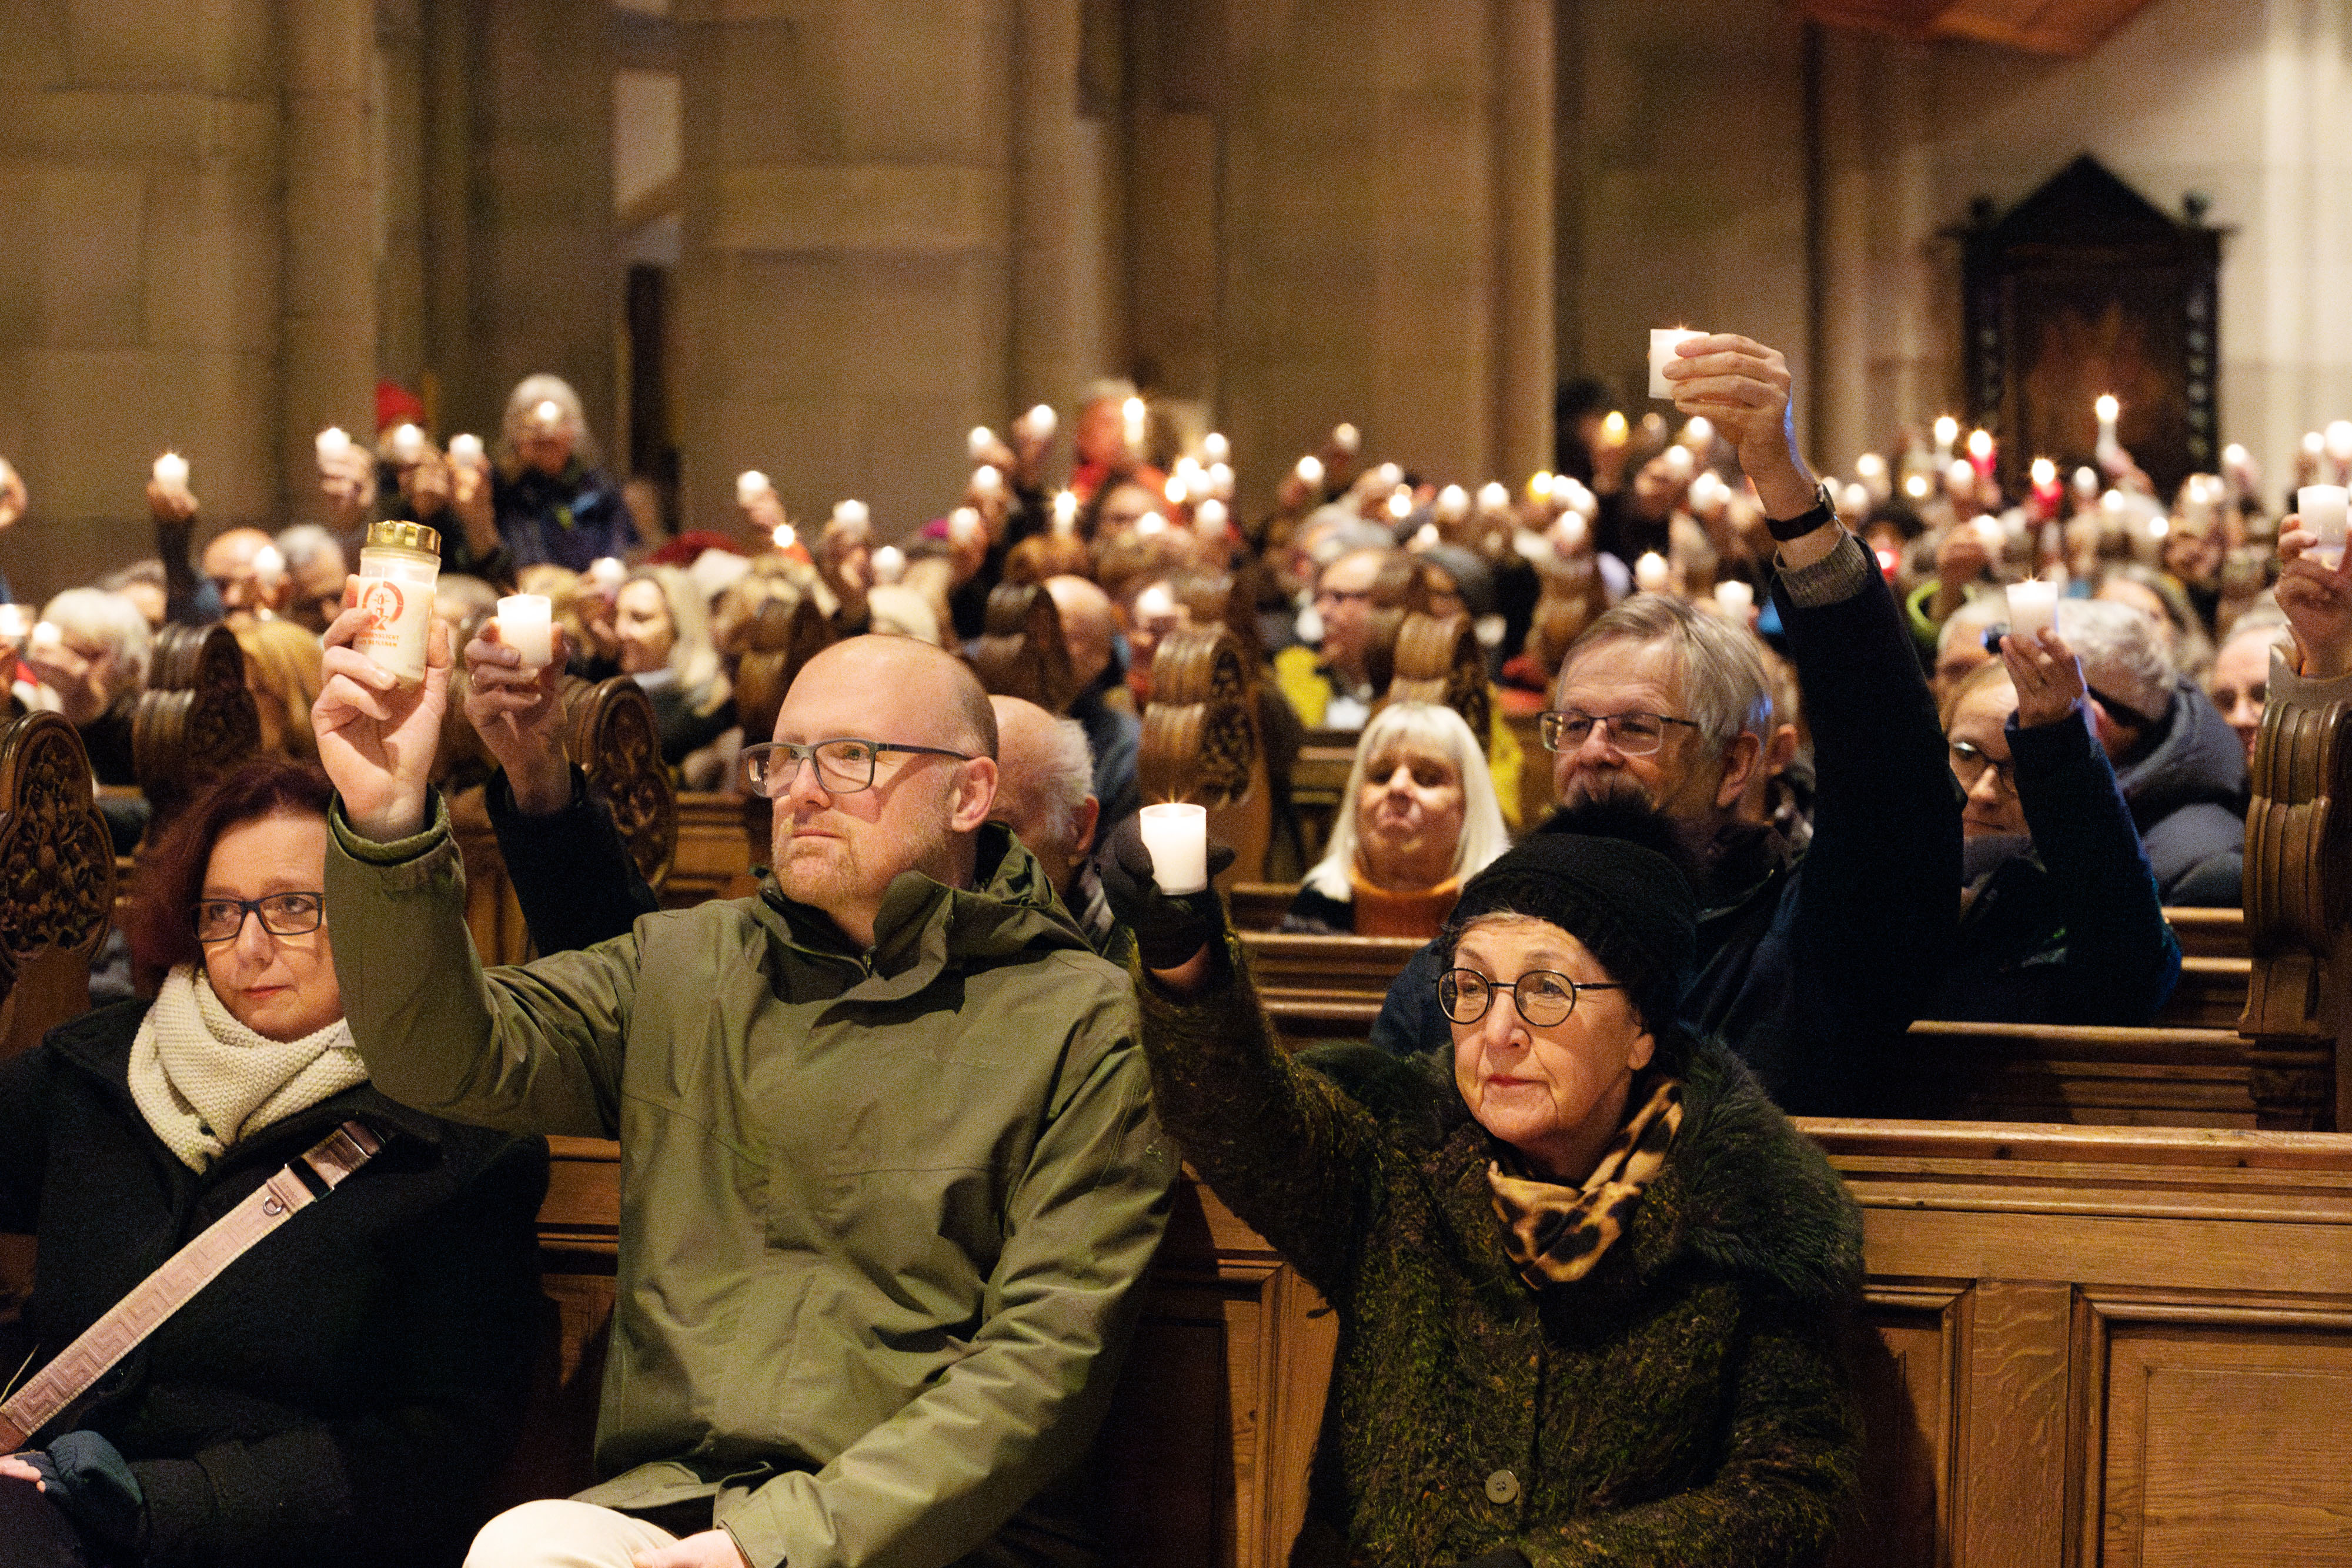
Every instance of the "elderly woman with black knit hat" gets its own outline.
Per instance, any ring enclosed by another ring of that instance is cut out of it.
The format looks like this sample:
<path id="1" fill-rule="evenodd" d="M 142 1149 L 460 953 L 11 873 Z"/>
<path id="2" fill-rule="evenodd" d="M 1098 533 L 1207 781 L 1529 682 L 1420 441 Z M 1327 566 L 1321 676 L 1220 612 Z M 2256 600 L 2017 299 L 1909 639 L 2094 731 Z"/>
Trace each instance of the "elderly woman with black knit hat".
<path id="1" fill-rule="evenodd" d="M 1611 810 L 1612 836 L 1546 831 L 1507 853 L 1467 884 L 1442 937 L 1453 957 L 1437 988 L 1451 1041 L 1413 1062 L 1357 1051 L 1296 1064 L 1279 1047 L 1212 895 L 1163 895 L 1135 830 L 1116 836 L 1105 883 L 1139 940 L 1143 1033 L 1161 1117 L 1210 1186 L 1319 1289 L 1339 1313 L 1341 1339 L 1297 1561 L 1443 1567 L 1603 1563 L 1798 1564 L 1823 1559 L 1856 1473 L 1861 1435 L 1835 1340 L 1860 1283 L 1860 1237 L 1853 1208 L 1823 1156 L 1790 1125 L 1728 1051 L 1675 1022 L 1695 954 L 1697 911 L 1662 820 Z"/>

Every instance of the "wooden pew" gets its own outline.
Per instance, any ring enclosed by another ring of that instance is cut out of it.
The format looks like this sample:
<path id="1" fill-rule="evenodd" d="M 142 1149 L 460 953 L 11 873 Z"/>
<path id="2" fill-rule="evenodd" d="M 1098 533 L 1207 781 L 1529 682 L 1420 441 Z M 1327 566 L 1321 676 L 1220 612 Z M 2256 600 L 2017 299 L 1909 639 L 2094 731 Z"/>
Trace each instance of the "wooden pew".
<path id="1" fill-rule="evenodd" d="M 682 790 L 677 795 L 677 839 L 667 877 L 657 890 L 665 907 L 687 907 L 709 898 L 743 896 L 755 889 L 758 871 L 770 862 L 770 802 L 757 797 Z"/>
<path id="2" fill-rule="evenodd" d="M 1863 1505 L 1833 1559 L 1840 1568 L 2010 1568 L 2014 1565 L 2193 1563 L 2213 1568 L 2345 1562 L 2352 1509 L 2352 1444 L 2341 1415 L 2352 1381 L 2352 1138 L 2309 1134 L 1817 1121 L 1799 1124 L 1823 1146 L 1863 1208 L 1868 1301 L 1853 1337 L 1868 1434 Z"/>
<path id="3" fill-rule="evenodd" d="M 1143 716 L 1138 759 L 1138 781 L 1145 802 L 1192 802 L 1206 808 L 1211 839 L 1234 849 L 1235 859 L 1223 883 L 1261 875 L 1273 836 L 1272 790 L 1259 727 L 1255 667 L 1240 640 L 1223 625 L 1181 628 L 1160 639 L 1152 664 L 1152 698 Z"/>
<path id="4" fill-rule="evenodd" d="M 90 768 L 79 736 L 61 716 L 44 712 L 21 716 L 0 726 L 0 1060 L 16 1055 L 37 1042 L 47 1030 L 89 1010 L 89 966 L 114 919 L 116 863 L 110 836 L 94 803 Z"/>
<path id="5" fill-rule="evenodd" d="M 152 839 L 206 781 L 253 755 L 262 743 L 258 709 L 246 682 L 244 653 L 227 625 L 168 625 L 158 633 L 147 685 L 136 700 L 133 714 L 133 758 L 140 787 L 152 810 L 147 833 Z"/>
<path id="6" fill-rule="evenodd" d="M 2191 1562 L 2217 1568 L 2334 1561 L 2352 1492 L 2352 1445 L 2338 1417 L 2352 1375 L 2352 1139 L 2324 1135 L 1815 1120 L 1799 1124 L 1826 1150 L 1864 1210 L 1866 1303 L 1848 1333 L 1867 1430 L 1864 1497 L 1833 1561 L 1845 1568 L 2003 1568 L 2024 1563 Z M 1297 1274 L 1190 1176 L 1182 1184 L 1099 1458 L 1114 1562 L 1160 1568 L 1280 1564 L 1297 1530 L 1337 1323 Z M 582 1476 L 607 1315 L 619 1194 L 610 1145 L 558 1140 L 557 1172 L 541 1228 L 551 1296 L 564 1308 L 559 1420 L 572 1422 L 566 1481 Z"/>

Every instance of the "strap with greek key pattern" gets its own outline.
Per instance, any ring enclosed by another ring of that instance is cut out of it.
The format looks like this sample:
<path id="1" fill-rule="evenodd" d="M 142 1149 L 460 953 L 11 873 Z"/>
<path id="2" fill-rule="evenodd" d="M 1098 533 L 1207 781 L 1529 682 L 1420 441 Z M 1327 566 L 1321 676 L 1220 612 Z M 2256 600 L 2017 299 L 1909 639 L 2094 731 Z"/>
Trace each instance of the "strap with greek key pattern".
<path id="1" fill-rule="evenodd" d="M 317 1197 L 295 1167 L 304 1164 L 330 1191 L 380 1151 L 380 1140 L 358 1121 L 348 1121 L 278 1172 L 152 1273 L 0 1406 L 0 1454 L 18 1449 L 241 1255 Z"/>

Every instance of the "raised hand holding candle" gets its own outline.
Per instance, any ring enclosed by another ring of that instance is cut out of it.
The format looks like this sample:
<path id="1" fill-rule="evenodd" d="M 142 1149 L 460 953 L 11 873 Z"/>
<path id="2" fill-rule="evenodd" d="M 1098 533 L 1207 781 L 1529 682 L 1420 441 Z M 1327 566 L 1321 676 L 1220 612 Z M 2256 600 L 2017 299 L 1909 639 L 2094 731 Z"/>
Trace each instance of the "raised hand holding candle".
<path id="1" fill-rule="evenodd" d="M 885 586 L 898 584 L 903 577 L 906 564 L 904 554 L 898 547 L 886 544 L 875 549 L 871 560 L 873 579 L 877 585 Z"/>
<path id="2" fill-rule="evenodd" d="M 486 460 L 485 447 L 479 436 L 472 434 L 460 434 L 452 438 L 448 446 L 448 455 L 453 462 L 473 466 L 480 466 Z"/>
<path id="3" fill-rule="evenodd" d="M 2347 488 L 2337 486 L 2307 486 L 2297 492 L 2297 513 L 2302 528 L 2317 536 L 2318 542 L 2306 552 L 2308 558 L 2335 571 L 2342 569 L 2347 540 Z"/>
<path id="4" fill-rule="evenodd" d="M 1715 584 L 1714 594 L 1716 602 L 1725 614 L 1744 623 L 1754 608 L 1754 593 L 1752 586 L 1744 580 L 1727 580 Z"/>
<path id="5" fill-rule="evenodd" d="M 1033 441 L 1041 444 L 1050 440 L 1057 428 L 1057 414 L 1050 404 L 1041 402 L 1032 407 L 1023 418 L 1027 436 Z"/>
<path id="6" fill-rule="evenodd" d="M 996 444 L 996 437 L 989 426 L 976 426 L 969 433 L 967 445 L 969 458 L 975 463 L 984 461 Z"/>
<path id="7" fill-rule="evenodd" d="M 1139 397 L 1130 397 L 1122 403 L 1123 440 L 1125 448 L 1129 455 L 1140 455 L 1146 440 L 1148 414 L 1146 404 Z"/>
<path id="8" fill-rule="evenodd" d="M 2011 634 L 2023 640 L 2043 630 L 2054 628 L 2056 618 L 2056 584 L 2037 579 L 2006 586 Z"/>
<path id="9" fill-rule="evenodd" d="M 1335 449 L 1347 456 L 1353 457 L 1360 452 L 1361 435 L 1359 428 L 1350 423 L 1342 423 L 1335 427 L 1331 434 L 1331 441 Z"/>
<path id="10" fill-rule="evenodd" d="M 10 602 L 0 604 L 0 641 L 11 645 L 22 642 L 28 630 L 27 612 L 22 605 Z"/>
<path id="11" fill-rule="evenodd" d="M 789 522 L 777 524 L 772 532 L 772 544 L 778 552 L 789 552 L 794 549 L 797 543 L 797 531 Z"/>
<path id="12" fill-rule="evenodd" d="M 1224 536 L 1228 520 L 1228 510 L 1223 502 L 1212 497 L 1201 501 L 1194 512 L 1193 523 L 1196 533 L 1210 538 L 1221 538 Z"/>
<path id="13" fill-rule="evenodd" d="M 1666 367 L 1677 357 L 1676 349 L 1683 340 L 1705 336 L 1705 332 L 1682 329 L 1658 329 L 1650 330 L 1649 364 L 1649 395 L 1654 399 L 1671 401 L 1675 397 L 1675 384 L 1665 375 Z"/>
<path id="14" fill-rule="evenodd" d="M 551 660 L 551 615 L 549 597 L 534 594 L 517 594 L 499 599 L 496 619 L 499 641 L 518 652 L 524 668 L 535 671 L 544 668 Z"/>
<path id="15" fill-rule="evenodd" d="M 1654 551 L 1643 553 L 1635 561 L 1634 579 L 1637 589 L 1642 592 L 1659 593 L 1665 591 L 1671 582 L 1671 569 L 1664 557 Z"/>
<path id="16" fill-rule="evenodd" d="M 1935 441 L 1934 464 L 1940 470 L 1948 467 L 1958 434 L 1958 422 L 1951 415 L 1942 415 L 1934 422 L 1933 432 Z"/>
<path id="17" fill-rule="evenodd" d="M 314 444 L 318 461 L 322 468 L 340 463 L 348 454 L 352 445 L 351 438 L 341 427 L 330 426 L 317 434 Z"/>
<path id="18" fill-rule="evenodd" d="M 757 470 L 747 470 L 739 475 L 736 484 L 736 494 L 739 507 L 747 508 L 755 504 L 772 485 L 766 474 Z"/>
<path id="19" fill-rule="evenodd" d="M 1227 437 L 1218 432 L 1211 432 L 1203 439 L 1202 445 L 1202 455 L 1212 465 L 1229 463 L 1231 455 L 1230 444 Z"/>
<path id="20" fill-rule="evenodd" d="M 155 481 L 168 486 L 184 486 L 189 479 L 190 466 L 186 459 L 173 452 L 167 451 L 156 458 L 152 465 L 152 476 Z"/>
<path id="21" fill-rule="evenodd" d="M 2096 454 L 2104 460 L 2119 452 L 2117 427 L 2119 416 L 2119 401 L 2111 394 L 2103 394 L 2095 401 L 2095 409 L 2098 423 Z"/>
<path id="22" fill-rule="evenodd" d="M 417 463 L 422 458 L 425 444 L 425 437 L 421 428 L 412 423 L 404 423 L 396 427 L 392 434 L 391 445 L 394 461 L 404 465 Z"/>
<path id="23" fill-rule="evenodd" d="M 1144 806 L 1139 814 L 1140 831 L 1152 859 L 1154 880 L 1163 894 L 1186 895 L 1203 892 L 1208 886 L 1207 860 L 1208 841 L 1205 808 L 1194 803 L 1167 803 Z"/>
<path id="24" fill-rule="evenodd" d="M 602 557 L 592 561 L 586 574 L 596 590 L 609 597 L 615 594 L 626 578 L 627 569 L 620 559 L 611 557 Z"/>
<path id="25" fill-rule="evenodd" d="M 32 628 L 30 638 L 32 645 L 37 648 L 54 648 L 62 645 L 64 640 L 61 629 L 54 623 L 42 620 Z"/>
<path id="26" fill-rule="evenodd" d="M 1310 454 L 1300 458 L 1296 467 L 1297 477 L 1308 487 L 1318 488 L 1323 485 L 1325 478 L 1325 466 L 1318 458 Z"/>

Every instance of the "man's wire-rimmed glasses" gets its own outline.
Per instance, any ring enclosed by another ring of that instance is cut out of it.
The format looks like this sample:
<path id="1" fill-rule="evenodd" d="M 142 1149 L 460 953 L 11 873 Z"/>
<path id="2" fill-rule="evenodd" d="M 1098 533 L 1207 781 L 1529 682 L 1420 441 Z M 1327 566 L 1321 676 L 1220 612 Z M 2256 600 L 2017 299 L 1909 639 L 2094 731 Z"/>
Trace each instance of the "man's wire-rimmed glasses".
<path id="1" fill-rule="evenodd" d="M 1698 723 L 1675 716 L 1638 711 L 1600 716 L 1576 708 L 1545 711 L 1539 716 L 1538 733 L 1542 744 L 1549 752 L 1574 751 L 1583 746 L 1596 726 L 1605 726 L 1612 746 L 1622 754 L 1635 756 L 1655 753 L 1662 747 L 1666 726 L 1675 725 L 1699 730 Z"/>
<path id="2" fill-rule="evenodd" d="M 1468 968 L 1453 968 L 1438 977 L 1437 992 L 1442 1010 L 1454 1022 L 1468 1026 L 1480 1020 L 1492 1007 L 1496 992 L 1509 992 L 1521 1019 L 1530 1026 L 1541 1028 L 1559 1024 L 1570 1015 L 1582 990 L 1623 989 L 1622 984 L 1612 982 L 1577 982 L 1560 972 L 1536 969 L 1523 973 L 1515 983 L 1504 984 Z"/>
<path id="3" fill-rule="evenodd" d="M 193 924 L 200 944 L 212 945 L 233 940 L 240 935 L 248 912 L 257 918 L 266 933 L 280 936 L 302 936 L 317 930 L 323 917 L 323 894 L 316 892 L 284 892 L 252 900 L 208 899 L 196 903 Z"/>
<path id="4" fill-rule="evenodd" d="M 907 744 L 877 742 L 856 737 L 837 737 L 811 743 L 771 742 L 747 747 L 740 755 L 741 778 L 750 792 L 774 800 L 789 792 L 803 762 L 814 761 L 820 785 L 831 795 L 861 792 L 872 787 L 879 757 L 886 752 L 943 756 L 969 762 L 972 756 L 945 748 Z"/>

